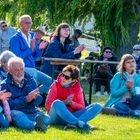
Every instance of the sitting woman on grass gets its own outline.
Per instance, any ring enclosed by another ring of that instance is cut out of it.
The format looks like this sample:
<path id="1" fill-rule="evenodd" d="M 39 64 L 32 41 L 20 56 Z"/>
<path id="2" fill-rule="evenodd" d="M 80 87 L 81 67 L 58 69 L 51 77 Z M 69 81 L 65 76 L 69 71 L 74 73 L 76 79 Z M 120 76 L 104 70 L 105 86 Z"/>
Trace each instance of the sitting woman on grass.
<path id="1" fill-rule="evenodd" d="M 105 106 L 108 107 L 112 107 L 110 108 L 103 109 L 103 113 L 107 112 L 109 113 L 107 109 L 110 109 L 111 112 L 113 107 L 117 115 L 122 115 L 129 116 L 140 117 L 140 110 L 137 109 L 140 107 L 140 77 L 136 72 L 136 64 L 135 60 L 133 56 L 129 54 L 124 54 L 126 55 L 123 55 L 119 64 L 118 67 L 119 72 L 116 73 L 111 81 L 110 85 L 111 87 L 111 93 L 110 97 Z"/>
<path id="2" fill-rule="evenodd" d="M 10 113 L 11 113 L 8 101 L 7 102 L 8 98 L 12 95 L 10 94 L 12 93 L 6 92 L 6 90 L 2 90 L 1 92 L 0 90 L 0 128 L 7 128 L 12 120 L 11 117 Z"/>
<path id="3" fill-rule="evenodd" d="M 72 65 L 67 65 L 62 71 L 62 73 L 60 73 L 57 79 L 57 80 L 54 81 L 50 88 L 46 101 L 46 108 L 50 117 L 50 123 L 53 124 L 63 124 L 68 126 L 72 126 L 76 128 L 80 128 L 84 130 L 91 130 L 94 128 L 88 124 L 86 123 L 89 121 L 99 114 L 102 109 L 101 105 L 97 103 L 89 105 L 90 106 L 85 107 L 83 93 L 79 80 L 79 69 L 76 67 Z"/>

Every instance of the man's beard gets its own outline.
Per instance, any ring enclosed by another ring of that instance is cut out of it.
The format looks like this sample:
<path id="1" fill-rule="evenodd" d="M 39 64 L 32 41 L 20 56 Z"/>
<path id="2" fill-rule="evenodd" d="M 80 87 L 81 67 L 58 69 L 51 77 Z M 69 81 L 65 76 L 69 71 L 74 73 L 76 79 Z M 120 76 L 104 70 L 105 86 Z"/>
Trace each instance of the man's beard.
<path id="1" fill-rule="evenodd" d="M 21 83 L 24 78 L 24 73 L 22 76 L 18 77 L 14 75 L 13 76 L 14 81 L 20 83 Z"/>

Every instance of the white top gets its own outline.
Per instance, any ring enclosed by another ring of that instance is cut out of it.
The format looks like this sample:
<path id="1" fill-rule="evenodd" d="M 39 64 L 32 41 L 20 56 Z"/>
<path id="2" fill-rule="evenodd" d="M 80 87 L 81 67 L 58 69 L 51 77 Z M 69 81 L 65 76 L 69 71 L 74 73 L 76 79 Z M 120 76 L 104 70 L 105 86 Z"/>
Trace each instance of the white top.
<path id="1" fill-rule="evenodd" d="M 28 38 L 20 29 L 22 37 L 24 38 L 30 49 L 30 47 L 31 36 L 28 32 Z"/>

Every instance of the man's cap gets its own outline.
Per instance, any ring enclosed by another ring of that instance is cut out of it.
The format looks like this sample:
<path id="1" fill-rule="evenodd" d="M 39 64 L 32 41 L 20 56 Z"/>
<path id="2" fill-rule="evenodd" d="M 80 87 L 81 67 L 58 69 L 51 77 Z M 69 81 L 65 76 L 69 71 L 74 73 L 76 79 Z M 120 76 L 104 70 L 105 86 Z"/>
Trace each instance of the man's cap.
<path id="1" fill-rule="evenodd" d="M 6 21 L 2 20 L 0 20 L 0 24 L 6 23 Z"/>
<path id="2" fill-rule="evenodd" d="M 139 49 L 140 51 L 140 44 L 137 44 L 133 46 L 133 49 Z"/>
<path id="3" fill-rule="evenodd" d="M 44 28 L 45 27 L 38 26 L 40 27 L 36 27 L 38 28 L 31 30 L 34 32 L 40 31 L 41 32 L 42 32 L 45 36 L 46 32 Z"/>
<path id="4" fill-rule="evenodd" d="M 82 31 L 80 29 L 76 29 L 75 28 L 74 33 L 79 33 L 77 34 L 82 35 Z"/>

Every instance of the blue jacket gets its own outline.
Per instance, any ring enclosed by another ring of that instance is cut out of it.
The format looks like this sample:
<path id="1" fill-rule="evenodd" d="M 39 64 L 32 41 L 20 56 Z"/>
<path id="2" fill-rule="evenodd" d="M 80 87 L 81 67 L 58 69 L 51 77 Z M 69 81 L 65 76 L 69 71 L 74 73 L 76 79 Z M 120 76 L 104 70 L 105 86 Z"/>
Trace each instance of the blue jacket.
<path id="1" fill-rule="evenodd" d="M 81 56 L 79 55 L 74 55 L 74 51 L 73 53 L 74 50 L 73 45 L 68 43 L 69 44 L 66 44 L 63 46 L 58 37 L 55 36 L 52 41 L 48 46 L 45 53 L 45 57 L 52 58 L 58 58 L 69 59 L 73 59 L 78 58 Z M 43 61 L 41 68 L 41 71 L 52 77 L 52 66 L 49 61 Z M 54 67 L 54 71 L 58 70 L 58 65 L 55 65 Z"/>
<path id="2" fill-rule="evenodd" d="M 29 47 L 26 41 L 22 36 L 21 32 L 19 31 L 11 38 L 10 42 L 10 46 L 9 50 L 13 52 L 16 56 L 20 57 L 24 60 L 25 66 L 26 67 L 30 67 L 34 68 L 35 66 L 35 60 L 39 55 L 40 57 L 40 51 L 38 47 L 37 48 L 35 43 L 35 49 L 33 50 Z M 34 34 L 33 32 L 29 32 L 31 36 L 31 40 L 33 38 Z"/>
<path id="3" fill-rule="evenodd" d="M 36 111 L 35 106 L 37 106 L 41 103 L 42 99 L 42 96 L 40 95 L 36 96 L 38 97 L 31 102 L 29 104 L 26 99 L 26 96 L 33 90 L 37 88 L 36 82 L 34 80 L 29 74 L 25 73 L 24 81 L 23 86 L 22 88 L 18 86 L 18 85 L 14 83 L 10 74 L 8 74 L 6 79 L 3 81 L 1 85 L 3 91 L 3 89 L 5 89 L 9 92 L 11 92 L 12 96 L 10 97 L 8 101 L 10 106 L 11 110 L 17 110 L 21 111 L 25 113 L 36 113 L 37 109 Z"/>
<path id="4" fill-rule="evenodd" d="M 129 92 L 130 92 L 132 96 L 135 96 L 136 94 L 135 87 L 140 87 L 140 77 L 136 72 L 133 77 L 134 81 L 134 84 L 131 90 L 129 91 L 129 90 L 125 84 L 126 80 L 127 80 L 126 75 L 126 73 L 123 74 L 124 79 L 121 78 L 120 73 L 121 72 L 117 72 L 112 79 L 110 83 L 110 90 L 111 90 L 109 99 L 108 100 L 105 105 L 105 106 L 110 107 L 114 104 L 121 100 L 126 92 Z"/>

